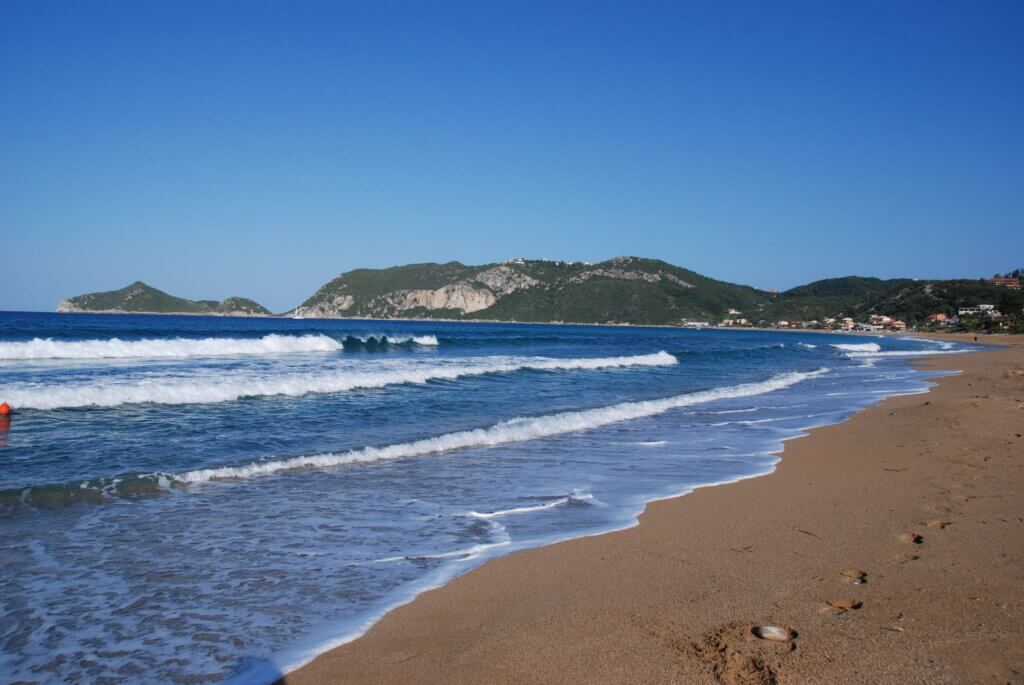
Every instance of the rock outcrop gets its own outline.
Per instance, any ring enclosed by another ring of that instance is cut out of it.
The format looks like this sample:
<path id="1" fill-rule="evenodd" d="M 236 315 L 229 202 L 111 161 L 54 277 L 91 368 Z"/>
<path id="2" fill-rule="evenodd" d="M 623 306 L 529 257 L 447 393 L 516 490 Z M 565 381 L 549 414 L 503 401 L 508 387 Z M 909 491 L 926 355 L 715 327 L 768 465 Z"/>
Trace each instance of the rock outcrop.
<path id="1" fill-rule="evenodd" d="M 497 300 L 496 294 L 485 288 L 477 288 L 466 282 L 459 282 L 432 290 L 401 290 L 390 293 L 379 298 L 384 303 L 400 312 L 420 308 L 432 310 L 457 310 L 464 314 L 480 311 L 493 305 Z"/>
<path id="2" fill-rule="evenodd" d="M 576 283 L 581 283 L 592 278 L 600 277 L 625 280 L 640 280 L 655 284 L 663 279 L 685 288 L 694 288 L 695 286 L 670 273 L 664 272 L 629 271 L 615 268 L 611 269 L 596 269 L 585 271 L 572 277 L 569 282 Z"/>
<path id="3" fill-rule="evenodd" d="M 475 280 L 485 285 L 498 295 L 506 295 L 515 291 L 536 286 L 540 281 L 504 264 L 483 271 L 475 275 Z"/>
<path id="4" fill-rule="evenodd" d="M 354 305 L 354 297 L 349 294 L 342 294 L 334 297 L 330 301 L 297 307 L 292 313 L 293 316 L 305 318 L 336 318 L 348 311 Z"/>

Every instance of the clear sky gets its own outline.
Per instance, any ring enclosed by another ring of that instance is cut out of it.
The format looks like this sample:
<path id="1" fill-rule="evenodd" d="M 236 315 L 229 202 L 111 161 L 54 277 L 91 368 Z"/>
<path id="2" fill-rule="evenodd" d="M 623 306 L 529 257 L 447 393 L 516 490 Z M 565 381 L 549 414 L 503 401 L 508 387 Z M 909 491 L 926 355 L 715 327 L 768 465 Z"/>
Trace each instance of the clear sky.
<path id="1" fill-rule="evenodd" d="M 348 269 L 427 261 L 494 262 L 516 255 L 594 261 L 622 254 L 656 257 L 729 281 L 780 289 L 827 276 L 982 277 L 1024 265 L 1024 1 L 740 2 L 467 1 L 343 2 L 0 0 L 0 309 L 52 310 L 62 296 L 119 288 L 137 279 L 187 298 L 253 297 L 277 312 L 297 305 L 328 279 Z"/>

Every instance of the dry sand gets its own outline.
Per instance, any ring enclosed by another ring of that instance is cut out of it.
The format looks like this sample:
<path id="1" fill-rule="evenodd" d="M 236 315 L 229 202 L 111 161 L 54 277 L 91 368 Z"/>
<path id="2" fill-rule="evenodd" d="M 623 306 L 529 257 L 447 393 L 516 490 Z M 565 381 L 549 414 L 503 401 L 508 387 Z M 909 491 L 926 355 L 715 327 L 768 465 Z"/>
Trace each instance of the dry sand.
<path id="1" fill-rule="evenodd" d="M 612 682 L 1024 682 L 1024 386 L 1024 345 L 1006 338 L 1009 348 L 970 355 L 928 358 L 918 365 L 927 369 L 963 369 L 962 375 L 945 378 L 929 394 L 893 398 L 840 424 L 813 430 L 807 438 L 787 442 L 778 470 L 770 475 L 650 504 L 636 528 L 518 553 L 491 562 L 389 613 L 362 638 L 327 653 L 284 678 L 288 684 L 351 682 L 558 682 L 573 680 Z M 772 643 L 752 636 L 752 626 L 775 623 L 797 631 L 794 641 Z M 843 599 L 863 603 L 859 609 L 829 608 Z M 843 571 L 866 572 L 866 583 L 856 584 Z"/>

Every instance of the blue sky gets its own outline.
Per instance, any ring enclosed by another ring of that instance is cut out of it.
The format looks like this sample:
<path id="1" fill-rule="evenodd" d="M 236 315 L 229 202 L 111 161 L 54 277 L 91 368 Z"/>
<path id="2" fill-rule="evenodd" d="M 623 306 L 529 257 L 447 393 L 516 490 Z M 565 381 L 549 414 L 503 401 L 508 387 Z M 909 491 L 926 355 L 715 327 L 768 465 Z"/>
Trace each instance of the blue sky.
<path id="1" fill-rule="evenodd" d="M 624 253 L 661 258 L 718 278 L 779 290 L 829 275 L 977 277 L 1024 266 L 1024 2 L 488 2 L 201 2 L 0 0 L 0 309 L 51 310 L 62 296 L 118 288 L 138 278 L 177 295 L 195 298 L 252 297 L 279 312 L 301 302 L 326 280 L 348 269 L 451 259 L 478 264 L 521 256 L 595 261 Z"/>

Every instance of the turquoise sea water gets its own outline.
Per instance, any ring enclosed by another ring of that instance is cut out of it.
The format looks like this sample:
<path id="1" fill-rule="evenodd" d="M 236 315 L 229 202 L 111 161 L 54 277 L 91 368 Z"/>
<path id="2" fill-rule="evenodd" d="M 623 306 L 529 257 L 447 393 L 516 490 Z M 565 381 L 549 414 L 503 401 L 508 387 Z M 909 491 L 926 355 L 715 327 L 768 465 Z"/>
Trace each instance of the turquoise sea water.
<path id="1" fill-rule="evenodd" d="M 630 526 L 646 502 L 701 486 L 764 474 L 772 469 L 780 443 L 809 427 L 832 423 L 890 395 L 924 391 L 928 380 L 906 364 L 915 355 L 955 353 L 968 347 L 913 339 L 795 333 L 613 327 L 0 313 L 0 394 L 17 412 L 0 425 L 0 674 L 3 680 L 106 682 L 268 682 L 328 647 L 360 634 L 390 607 L 498 555 L 562 539 Z"/>

